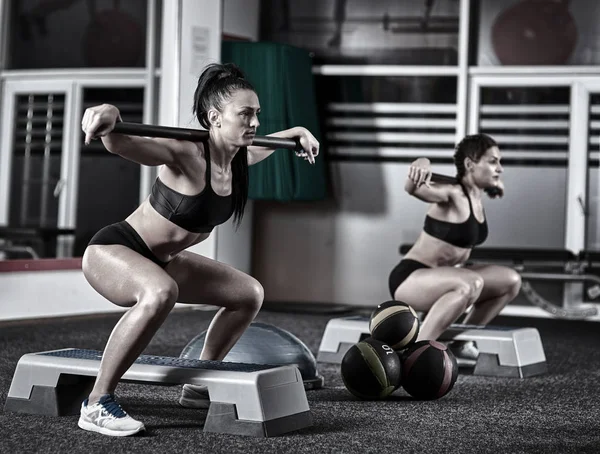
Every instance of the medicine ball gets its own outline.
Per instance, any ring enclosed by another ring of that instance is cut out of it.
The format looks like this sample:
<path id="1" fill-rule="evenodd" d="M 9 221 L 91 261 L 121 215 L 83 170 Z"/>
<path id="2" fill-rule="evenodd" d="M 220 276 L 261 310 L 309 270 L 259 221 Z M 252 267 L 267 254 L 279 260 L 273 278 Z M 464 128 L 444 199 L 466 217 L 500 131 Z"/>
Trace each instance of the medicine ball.
<path id="1" fill-rule="evenodd" d="M 451 390 L 457 380 L 458 372 L 458 367 L 456 359 L 452 352 L 443 344 L 437 341 L 423 340 L 415 343 L 402 352 L 400 356 L 402 364 L 402 387 L 412 396 L 418 399 L 427 400 L 436 399 L 444 396 Z"/>
<path id="2" fill-rule="evenodd" d="M 401 350 L 416 341 L 419 331 L 420 324 L 419 319 L 412 307 L 405 303 L 392 300 L 380 304 L 373 312 L 371 316 L 369 327 L 372 337 L 387 344 L 396 350 Z"/>
<path id="3" fill-rule="evenodd" d="M 369 337 L 352 346 L 343 357 L 341 365 L 341 374 L 346 388 L 354 395 L 362 399 L 381 399 L 386 397 L 399 387 L 401 375 L 401 364 L 399 356 L 391 347 L 373 338 Z"/>

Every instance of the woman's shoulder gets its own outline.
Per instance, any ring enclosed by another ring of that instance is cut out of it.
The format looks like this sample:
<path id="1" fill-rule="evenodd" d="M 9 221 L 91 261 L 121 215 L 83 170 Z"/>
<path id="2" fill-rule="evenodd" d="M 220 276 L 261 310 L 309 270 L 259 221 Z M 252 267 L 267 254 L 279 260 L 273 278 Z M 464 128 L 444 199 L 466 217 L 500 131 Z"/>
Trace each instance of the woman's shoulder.
<path id="1" fill-rule="evenodd" d="M 177 149 L 178 158 L 172 170 L 177 173 L 181 173 L 193 175 L 203 171 L 206 167 L 207 155 L 206 149 L 201 142 L 194 142 L 182 140 L 168 139 L 179 143 L 173 145 L 178 148 Z"/>
<path id="2" fill-rule="evenodd" d="M 464 196 L 464 192 L 461 184 L 457 182 L 458 183 L 435 183 L 439 188 L 447 192 L 449 196 L 450 202 Z"/>
<path id="3" fill-rule="evenodd" d="M 201 142 L 194 142 L 185 140 L 181 140 L 170 138 L 159 138 L 152 138 L 153 143 L 155 143 L 167 148 L 178 155 L 183 156 L 204 156 L 204 150 L 203 146 Z"/>

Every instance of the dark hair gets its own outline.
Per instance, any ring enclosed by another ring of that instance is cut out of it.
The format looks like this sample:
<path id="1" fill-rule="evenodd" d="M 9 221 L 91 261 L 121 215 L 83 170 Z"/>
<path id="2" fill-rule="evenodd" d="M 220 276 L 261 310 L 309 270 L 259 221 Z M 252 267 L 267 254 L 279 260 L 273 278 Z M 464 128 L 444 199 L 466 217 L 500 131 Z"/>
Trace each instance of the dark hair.
<path id="1" fill-rule="evenodd" d="M 199 77 L 194 96 L 193 112 L 197 118 L 201 126 L 207 129 L 211 128 L 208 118 L 208 111 L 213 108 L 221 112 L 225 102 L 238 90 L 247 90 L 256 91 L 250 82 L 246 80 L 244 75 L 240 68 L 231 63 L 225 64 L 218 64 L 214 63 L 207 66 Z M 242 219 L 248 196 L 249 177 L 248 172 L 247 147 L 238 151 L 232 162 L 231 166 L 233 175 L 232 190 L 234 209 L 234 223 L 238 228 Z"/>
<path id="2" fill-rule="evenodd" d="M 461 140 L 456 147 L 454 155 L 454 161 L 457 171 L 456 179 L 460 182 L 466 173 L 466 169 L 464 163 L 465 158 L 469 158 L 475 162 L 478 162 L 488 149 L 498 144 L 488 135 L 480 133 L 481 134 L 467 135 Z"/>

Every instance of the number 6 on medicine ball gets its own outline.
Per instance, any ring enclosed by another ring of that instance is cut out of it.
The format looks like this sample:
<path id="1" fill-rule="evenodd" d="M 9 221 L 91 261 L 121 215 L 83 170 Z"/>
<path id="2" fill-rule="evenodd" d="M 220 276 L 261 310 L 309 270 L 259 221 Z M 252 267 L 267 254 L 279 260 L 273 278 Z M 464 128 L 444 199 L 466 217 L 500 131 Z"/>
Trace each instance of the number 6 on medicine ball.
<path id="1" fill-rule="evenodd" d="M 380 304 L 373 312 L 370 319 L 369 327 L 372 337 L 391 346 L 395 350 L 400 350 L 405 348 L 416 341 L 419 331 L 420 324 L 419 319 L 412 307 L 405 303 L 398 301 L 392 300 Z"/>
<path id="2" fill-rule="evenodd" d="M 399 356 L 391 347 L 375 339 L 369 337 L 352 346 L 343 357 L 341 365 L 341 375 L 347 389 L 354 395 L 362 399 L 381 399 L 388 396 L 399 387 L 401 376 L 401 364 Z"/>

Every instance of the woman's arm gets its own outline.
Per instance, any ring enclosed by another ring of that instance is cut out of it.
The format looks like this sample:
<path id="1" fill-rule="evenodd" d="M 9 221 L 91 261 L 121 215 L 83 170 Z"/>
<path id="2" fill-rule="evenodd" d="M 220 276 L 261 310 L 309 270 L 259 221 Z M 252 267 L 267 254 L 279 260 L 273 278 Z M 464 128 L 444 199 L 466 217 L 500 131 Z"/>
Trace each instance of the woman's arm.
<path id="1" fill-rule="evenodd" d="M 316 139 L 306 128 L 300 127 L 295 127 L 290 129 L 274 133 L 267 136 L 294 139 L 298 139 L 304 151 L 297 151 L 296 155 L 307 160 L 313 165 L 315 162 L 315 158 L 319 153 L 319 143 Z M 273 153 L 275 149 L 263 147 L 251 146 L 248 149 L 248 164 L 251 165 L 255 164 L 265 159 Z"/>
<path id="2" fill-rule="evenodd" d="M 405 189 L 407 193 L 425 202 L 432 203 L 445 203 L 450 200 L 454 186 L 447 184 L 431 185 L 431 165 L 429 159 L 425 158 L 419 158 L 411 164 L 405 184 Z"/>
<path id="3" fill-rule="evenodd" d="M 155 139 L 111 133 L 117 121 L 120 121 L 120 112 L 114 105 L 104 104 L 86 109 L 82 121 L 82 129 L 85 134 L 85 144 L 88 145 L 92 139 L 101 138 L 104 146 L 111 153 L 119 155 L 124 158 L 143 165 L 156 166 L 164 164 L 177 167 L 184 156 L 188 156 L 196 150 L 195 144 L 188 142 L 169 139 L 153 138 Z"/>
<path id="4" fill-rule="evenodd" d="M 118 134 L 109 134 L 101 138 L 104 145 L 107 150 L 124 158 L 142 165 L 153 166 L 167 165 L 173 167 L 180 167 L 183 158 L 192 154 L 197 148 L 194 144 L 190 142 L 171 139 L 153 138 L 147 138 Z"/>

